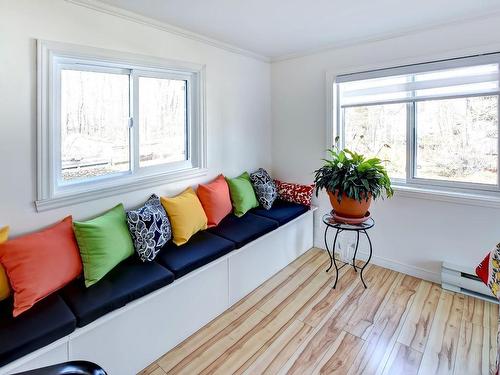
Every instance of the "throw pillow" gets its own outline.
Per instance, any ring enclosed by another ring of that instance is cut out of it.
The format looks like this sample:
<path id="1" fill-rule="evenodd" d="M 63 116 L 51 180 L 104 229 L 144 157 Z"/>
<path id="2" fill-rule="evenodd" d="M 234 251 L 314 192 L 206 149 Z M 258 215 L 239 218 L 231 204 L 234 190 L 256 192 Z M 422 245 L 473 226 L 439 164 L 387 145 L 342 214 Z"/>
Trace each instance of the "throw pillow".
<path id="1" fill-rule="evenodd" d="M 490 252 L 486 256 L 476 269 L 476 273 L 483 282 L 490 288 L 493 295 L 498 299 L 500 299 L 500 243 Z M 499 373 L 500 365 L 500 325 L 497 331 L 497 350 L 496 361 L 494 369 L 494 373 L 497 374 Z"/>
<path id="2" fill-rule="evenodd" d="M 165 211 L 161 204 L 160 199 L 157 195 L 153 194 L 145 203 L 142 207 L 127 212 L 127 222 L 133 241 L 135 249 L 140 258 L 144 262 L 153 261 L 159 251 L 171 238 L 171 226 Z"/>
<path id="3" fill-rule="evenodd" d="M 81 274 L 82 266 L 77 244 L 72 227 L 72 217 L 67 217 L 61 222 L 45 230 L 10 240 L 0 246 L 0 261 L 3 265 L 7 273 L 14 296 L 14 309 L 13 313 L 15 317 L 29 309 L 39 301 L 66 285 Z"/>
<path id="4" fill-rule="evenodd" d="M 5 270 L 0 263 L 0 301 L 1 301 L 9 297 L 10 293 L 10 289 L 8 279 Z M 7 241 L 9 232 L 9 228 L 7 225 L 6 227 L 0 228 L 0 244 L 1 244 Z"/>
<path id="5" fill-rule="evenodd" d="M 500 299 L 500 243 L 489 253 L 488 253 L 476 269 L 476 273 L 481 280 L 490 288 L 493 294 L 496 298 Z"/>
<path id="6" fill-rule="evenodd" d="M 104 214 L 94 219 L 82 222 L 74 222 L 73 226 L 80 250 L 83 266 L 86 288 L 95 284 L 117 265 L 122 261 L 134 254 L 134 248 L 127 224 L 125 211 L 123 205 L 120 204 L 115 207 Z"/>
<path id="7" fill-rule="evenodd" d="M 234 209 L 234 214 L 238 217 L 242 216 L 251 209 L 259 206 L 254 190 L 251 183 L 249 174 L 246 172 L 237 177 L 231 179 L 227 178 L 226 180 L 228 184 L 230 192 L 232 202 Z"/>
<path id="8" fill-rule="evenodd" d="M 161 202 L 167 213 L 172 226 L 173 237 L 173 241 L 177 246 L 184 244 L 196 233 L 207 228 L 207 217 L 199 200 L 194 190 L 190 187 L 175 197 L 171 198 L 161 197 Z"/>
<path id="9" fill-rule="evenodd" d="M 197 195 L 202 205 L 208 220 L 208 228 L 213 227 L 219 224 L 222 219 L 232 212 L 232 205 L 228 185 L 223 175 L 219 175 L 215 180 L 207 184 L 200 184 L 197 189 Z"/>
<path id="10" fill-rule="evenodd" d="M 275 183 L 264 168 L 260 168 L 249 176 L 251 181 L 260 205 L 267 210 L 271 209 L 274 202 L 277 199 L 278 195 Z"/>
<path id="11" fill-rule="evenodd" d="M 295 203 L 301 204 L 310 207 L 311 205 L 312 195 L 314 191 L 315 186 L 314 184 L 308 185 L 304 185 L 292 183 L 283 182 L 278 180 L 274 180 L 278 193 L 278 197 L 282 200 L 290 202 Z"/>

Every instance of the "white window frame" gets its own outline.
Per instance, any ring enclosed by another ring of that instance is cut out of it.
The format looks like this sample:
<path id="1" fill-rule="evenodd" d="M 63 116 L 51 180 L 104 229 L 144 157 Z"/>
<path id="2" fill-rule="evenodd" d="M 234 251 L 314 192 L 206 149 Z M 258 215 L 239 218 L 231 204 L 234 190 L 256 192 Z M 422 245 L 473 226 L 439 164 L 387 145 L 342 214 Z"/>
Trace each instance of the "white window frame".
<path id="1" fill-rule="evenodd" d="M 434 200 L 457 202 L 490 207 L 500 207 L 500 154 L 498 159 L 498 165 L 497 184 L 493 185 L 463 182 L 428 179 L 416 177 L 415 172 L 416 148 L 415 131 L 416 122 L 414 118 L 416 109 L 415 102 L 409 102 L 407 106 L 407 118 L 406 179 L 394 179 L 393 184 L 396 191 L 403 196 L 418 197 Z M 327 90 L 326 94 L 328 111 L 327 116 L 327 147 L 331 147 L 336 137 L 339 136 L 340 146 L 345 147 L 345 133 L 343 111 L 340 105 L 340 95 L 338 83 L 350 81 L 423 72 L 432 70 L 456 68 L 493 63 L 500 63 L 500 52 L 487 54 L 456 58 L 426 63 L 420 63 L 404 65 L 393 68 L 376 68 L 363 70 L 359 73 L 350 71 L 340 73 L 327 72 Z M 439 98 L 448 99 L 463 97 L 463 95 L 449 96 Z M 500 120 L 500 96 L 499 94 L 498 115 Z M 500 135 L 498 141 L 498 149 L 500 153 Z M 386 104 L 391 102 L 381 102 L 375 104 Z M 500 121 L 499 122 L 499 135 L 500 133 Z"/>
<path id="2" fill-rule="evenodd" d="M 205 89 L 205 65 L 196 64 L 88 47 L 42 40 L 37 40 L 37 47 L 37 172 L 37 197 L 35 204 L 38 212 L 148 187 L 201 176 L 207 174 L 206 139 Z M 130 75 L 130 151 L 130 171 L 121 172 L 72 183 L 63 183 L 60 177 L 61 162 L 60 157 L 60 91 L 61 87 L 60 76 L 61 68 L 75 67 L 79 70 L 100 71 L 110 71 Z M 185 80 L 187 84 L 186 98 L 188 111 L 187 116 L 186 143 L 187 160 L 183 161 L 143 167 L 139 167 L 139 118 L 138 77 L 152 77 Z"/>

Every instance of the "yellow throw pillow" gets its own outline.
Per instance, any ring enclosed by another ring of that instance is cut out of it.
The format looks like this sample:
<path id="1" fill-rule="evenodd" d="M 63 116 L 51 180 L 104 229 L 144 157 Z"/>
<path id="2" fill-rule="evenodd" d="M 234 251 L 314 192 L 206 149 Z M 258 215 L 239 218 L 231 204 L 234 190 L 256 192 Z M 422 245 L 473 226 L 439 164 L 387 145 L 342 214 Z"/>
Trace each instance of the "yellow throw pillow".
<path id="1" fill-rule="evenodd" d="M 8 279 L 5 271 L 1 264 L 0 265 L 0 301 L 1 301 L 7 298 L 10 294 L 10 289 Z M 8 226 L 6 227 L 0 228 L 0 244 L 1 244 L 7 241 L 9 232 L 9 228 Z"/>
<path id="2" fill-rule="evenodd" d="M 196 194 L 192 188 L 188 188 L 176 197 L 170 198 L 161 197 L 161 202 L 167 213 L 172 227 L 173 237 L 173 242 L 177 245 L 185 244 L 190 238 L 193 235 L 199 231 L 207 228 L 207 217 L 199 200 Z"/>

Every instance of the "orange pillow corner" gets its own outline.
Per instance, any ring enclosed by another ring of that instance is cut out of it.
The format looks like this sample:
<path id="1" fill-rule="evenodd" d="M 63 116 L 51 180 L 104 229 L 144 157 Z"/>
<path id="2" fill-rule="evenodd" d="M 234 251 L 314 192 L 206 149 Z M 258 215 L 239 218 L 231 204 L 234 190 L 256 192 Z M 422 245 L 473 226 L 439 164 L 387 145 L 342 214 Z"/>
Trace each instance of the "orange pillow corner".
<path id="1" fill-rule="evenodd" d="M 0 260 L 6 271 L 14 296 L 14 305 L 13 316 L 15 317 L 28 310 L 39 301 L 63 287 L 82 273 L 82 264 L 72 225 L 72 217 L 68 216 L 60 222 L 44 230 L 9 240 L 0 247 Z"/>
<path id="2" fill-rule="evenodd" d="M 217 226 L 232 210 L 232 206 L 229 189 L 228 185 L 224 176 L 221 174 L 211 182 L 206 184 L 200 184 L 197 189 L 197 194 L 205 212 L 208 221 L 207 226 L 209 228 Z"/>

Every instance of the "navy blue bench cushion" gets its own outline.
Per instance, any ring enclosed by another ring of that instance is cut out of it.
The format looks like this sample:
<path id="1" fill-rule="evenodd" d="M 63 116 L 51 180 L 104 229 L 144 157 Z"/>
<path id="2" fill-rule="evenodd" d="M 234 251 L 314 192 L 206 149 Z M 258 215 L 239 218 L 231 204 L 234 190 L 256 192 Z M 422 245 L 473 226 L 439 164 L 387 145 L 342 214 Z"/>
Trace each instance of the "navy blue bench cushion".
<path id="1" fill-rule="evenodd" d="M 88 288 L 85 287 L 83 278 L 74 281 L 64 288 L 61 292 L 63 298 L 75 315 L 77 319 L 77 326 L 82 327 L 104 315 L 127 304 L 128 303 L 164 286 L 173 282 L 174 276 L 169 270 L 154 262 L 141 262 L 137 257 L 133 256 L 122 262 L 97 283 Z"/>
<path id="2" fill-rule="evenodd" d="M 38 302 L 30 309 L 16 318 L 11 317 L 13 308 L 11 299 L 0 302 L 0 367 L 25 355 L 43 347 L 69 334 L 75 330 L 76 324 L 76 318 L 58 294 L 53 294 Z"/>
<path id="3" fill-rule="evenodd" d="M 187 243 L 180 246 L 178 246 L 170 242 L 166 244 L 157 256 L 156 260 L 173 272 L 177 279 L 196 269 L 232 251 L 235 247 L 234 243 L 206 231 L 200 231 L 191 237 Z"/>
<path id="4" fill-rule="evenodd" d="M 220 222 L 218 226 L 209 229 L 210 232 L 234 242 L 237 249 L 265 234 L 277 228 L 279 224 L 277 221 L 258 216 L 251 213 L 248 213 L 239 218 L 232 214 L 229 215 Z"/>
<path id="5" fill-rule="evenodd" d="M 274 202 L 274 203 L 270 210 L 267 210 L 261 207 L 253 209 L 250 212 L 253 214 L 277 221 L 282 225 L 296 218 L 309 210 L 308 207 L 300 204 L 278 200 Z"/>

